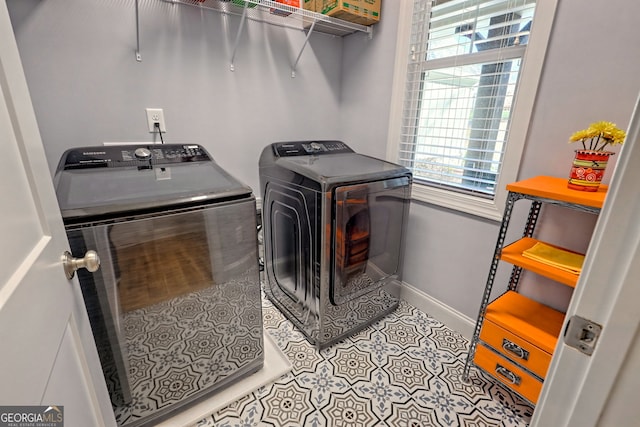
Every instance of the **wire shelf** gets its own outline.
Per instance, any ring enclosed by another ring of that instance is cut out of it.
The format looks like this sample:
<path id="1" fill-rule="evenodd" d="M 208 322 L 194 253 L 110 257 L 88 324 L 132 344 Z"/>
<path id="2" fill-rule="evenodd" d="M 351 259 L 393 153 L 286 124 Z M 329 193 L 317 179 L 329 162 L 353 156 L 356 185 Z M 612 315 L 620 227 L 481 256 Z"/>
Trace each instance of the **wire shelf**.
<path id="1" fill-rule="evenodd" d="M 313 31 L 339 36 L 343 36 L 357 32 L 371 34 L 372 27 L 330 17 L 326 15 L 268 0 L 238 0 L 234 1 L 226 0 L 162 0 L 169 3 L 191 6 L 233 15 L 243 15 L 246 2 L 246 19 L 283 27 L 302 30 L 308 30 L 314 24 Z"/>
<path id="2" fill-rule="evenodd" d="M 372 27 L 335 18 L 300 8 L 267 0 L 161 0 L 167 3 L 201 8 L 221 13 L 241 16 L 241 22 L 236 35 L 232 55 L 230 61 L 230 70 L 235 71 L 234 61 L 244 25 L 247 20 L 256 21 L 273 25 L 301 30 L 306 32 L 306 38 L 291 68 L 291 77 L 295 77 L 298 63 L 311 35 L 314 31 L 339 36 L 343 36 L 357 32 L 362 32 L 372 39 Z M 142 55 L 140 51 L 140 25 L 139 0 L 135 0 L 136 26 L 136 60 L 142 62 Z"/>

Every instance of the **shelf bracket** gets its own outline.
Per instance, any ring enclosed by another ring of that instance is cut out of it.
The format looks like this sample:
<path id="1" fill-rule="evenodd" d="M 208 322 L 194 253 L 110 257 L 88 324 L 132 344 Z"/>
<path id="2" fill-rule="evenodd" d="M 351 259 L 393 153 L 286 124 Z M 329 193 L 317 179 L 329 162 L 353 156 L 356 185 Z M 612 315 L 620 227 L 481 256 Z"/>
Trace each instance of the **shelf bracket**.
<path id="1" fill-rule="evenodd" d="M 247 17 L 248 2 L 245 2 L 242 15 L 241 20 L 235 40 L 231 59 L 230 64 L 230 69 L 232 72 L 236 70 L 234 64 L 237 48 L 239 44 L 240 37 Z"/>
<path id="2" fill-rule="evenodd" d="M 135 7 L 136 29 L 136 49 L 135 53 L 137 61 L 141 63 L 142 59 L 140 51 L 140 39 L 139 10 L 139 0 L 135 0 Z"/>
<path id="3" fill-rule="evenodd" d="M 298 63 L 303 52 L 314 29 L 317 20 L 314 20 L 311 26 L 308 31 L 306 38 L 296 59 L 292 67 L 291 77 L 294 78 L 296 77 L 296 71 Z"/>

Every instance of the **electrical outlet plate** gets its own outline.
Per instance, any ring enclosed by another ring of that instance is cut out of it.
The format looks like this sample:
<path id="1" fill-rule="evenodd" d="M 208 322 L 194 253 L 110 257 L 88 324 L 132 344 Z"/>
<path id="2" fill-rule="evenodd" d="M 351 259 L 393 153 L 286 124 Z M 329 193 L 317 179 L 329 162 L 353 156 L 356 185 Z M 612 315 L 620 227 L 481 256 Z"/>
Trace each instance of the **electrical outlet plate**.
<path id="1" fill-rule="evenodd" d="M 155 123 L 159 123 L 160 131 L 162 132 L 166 132 L 166 126 L 164 118 L 163 110 L 156 108 L 146 108 L 146 111 L 148 127 L 149 132 L 152 133 L 157 132 L 157 128 L 155 127 Z"/>

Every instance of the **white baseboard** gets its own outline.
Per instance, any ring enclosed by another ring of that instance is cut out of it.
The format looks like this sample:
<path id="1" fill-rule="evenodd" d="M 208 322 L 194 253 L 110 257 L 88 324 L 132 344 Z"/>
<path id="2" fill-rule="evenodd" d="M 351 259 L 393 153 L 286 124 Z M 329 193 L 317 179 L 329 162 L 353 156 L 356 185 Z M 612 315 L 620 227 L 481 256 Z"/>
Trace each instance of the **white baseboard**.
<path id="1" fill-rule="evenodd" d="M 430 316 L 440 321 L 453 330 L 457 331 L 470 341 L 472 337 L 475 325 L 475 321 L 456 310 L 430 296 L 412 285 L 403 282 L 401 293 L 401 298 Z"/>

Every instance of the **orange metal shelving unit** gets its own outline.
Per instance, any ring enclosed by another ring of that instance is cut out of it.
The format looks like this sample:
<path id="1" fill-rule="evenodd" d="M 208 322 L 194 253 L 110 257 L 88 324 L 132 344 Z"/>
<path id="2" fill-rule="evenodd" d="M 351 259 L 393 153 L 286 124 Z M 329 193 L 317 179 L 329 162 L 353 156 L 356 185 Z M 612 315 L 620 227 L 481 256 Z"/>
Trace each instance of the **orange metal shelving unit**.
<path id="1" fill-rule="evenodd" d="M 517 289 L 522 271 L 527 270 L 571 287 L 576 287 L 579 275 L 523 256 L 523 252 L 539 242 L 533 235 L 543 204 L 551 204 L 595 214 L 599 213 L 606 196 L 607 186 L 602 185 L 597 192 L 584 192 L 568 189 L 566 179 L 546 176 L 539 176 L 506 185 L 509 193 L 490 270 L 462 378 L 468 379 L 471 367 L 475 365 L 532 403 L 536 404 L 564 319 L 564 314 L 518 293 Z M 523 238 L 505 246 L 505 238 L 514 205 L 517 200 L 529 200 L 531 204 Z M 514 265 L 506 292 L 491 302 L 490 297 L 498 266 L 501 261 Z"/>

